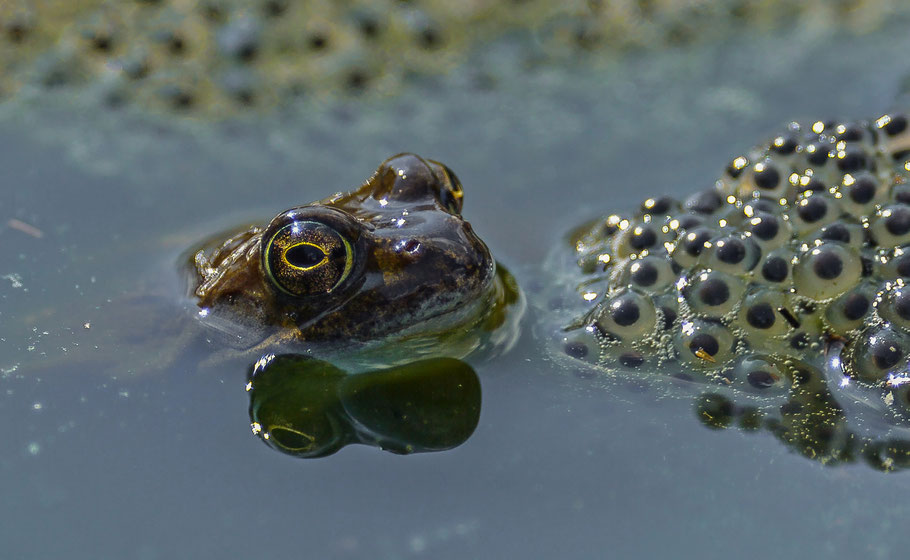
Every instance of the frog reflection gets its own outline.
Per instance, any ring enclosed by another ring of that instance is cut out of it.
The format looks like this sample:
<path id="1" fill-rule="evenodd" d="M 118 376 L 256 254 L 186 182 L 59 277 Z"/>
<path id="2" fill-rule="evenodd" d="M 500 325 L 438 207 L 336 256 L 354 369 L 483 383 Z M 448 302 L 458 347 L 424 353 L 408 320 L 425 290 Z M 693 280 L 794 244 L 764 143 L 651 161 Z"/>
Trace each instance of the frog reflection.
<path id="1" fill-rule="evenodd" d="M 250 398 L 249 413 L 253 432 L 272 448 L 297 457 L 312 458 L 330 455 L 347 445 L 357 443 L 375 446 L 397 454 L 440 451 L 456 447 L 468 439 L 476 427 L 479 419 L 481 400 L 480 381 L 470 366 L 459 360 L 448 358 L 428 359 L 397 367 L 354 374 L 350 374 L 327 362 L 300 355 L 266 355 L 252 367 L 247 388 Z"/>
<path id="2" fill-rule="evenodd" d="M 257 226 L 211 241 L 192 255 L 191 289 L 207 325 L 251 341 L 247 346 L 262 350 L 281 344 L 344 343 L 345 352 L 385 346 L 394 337 L 398 356 L 443 355 L 462 357 L 480 348 L 506 348 L 514 341 L 523 303 L 514 279 L 492 259 L 490 251 L 461 216 L 463 189 L 456 175 L 442 163 L 403 153 L 384 161 L 370 179 L 357 190 L 284 211 L 264 227 Z"/>

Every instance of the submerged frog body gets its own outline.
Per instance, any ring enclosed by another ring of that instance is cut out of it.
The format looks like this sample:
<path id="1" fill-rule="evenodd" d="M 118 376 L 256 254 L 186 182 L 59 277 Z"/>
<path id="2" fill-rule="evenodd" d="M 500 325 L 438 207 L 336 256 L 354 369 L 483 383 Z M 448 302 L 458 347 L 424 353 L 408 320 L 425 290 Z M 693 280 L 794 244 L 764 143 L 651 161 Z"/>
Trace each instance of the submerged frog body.
<path id="1" fill-rule="evenodd" d="M 561 307 L 562 353 L 591 365 L 596 372 L 665 372 L 676 378 L 725 391 L 738 404 L 726 407 L 741 412 L 764 404 L 780 405 L 777 434 L 785 432 L 787 412 L 826 402 L 818 424 L 830 439 L 847 417 L 844 408 L 872 409 L 880 420 L 882 413 L 897 430 L 910 419 L 910 128 L 905 114 L 885 115 L 873 121 L 793 123 L 782 134 L 734 159 L 714 186 L 679 202 L 670 198 L 650 198 L 633 215 L 612 215 L 578 229 L 571 235 L 572 263 L 557 263 L 555 267 L 573 270 L 571 281 L 577 286 L 576 303 Z M 704 419 L 723 417 L 714 401 L 715 412 L 703 414 Z"/>
<path id="2" fill-rule="evenodd" d="M 522 301 L 511 276 L 495 263 L 488 249 L 461 215 L 463 190 L 455 174 L 443 164 L 402 153 L 383 162 L 371 178 L 357 190 L 284 211 L 265 226 L 254 226 L 221 240 L 214 240 L 193 254 L 191 287 L 204 322 L 231 333 L 244 333 L 250 347 L 330 343 L 347 351 L 394 338 L 398 343 L 398 352 L 412 360 L 407 351 L 437 355 L 462 356 L 482 346 L 506 348 L 514 339 Z M 510 306 L 519 311 L 506 318 L 506 308 Z"/>

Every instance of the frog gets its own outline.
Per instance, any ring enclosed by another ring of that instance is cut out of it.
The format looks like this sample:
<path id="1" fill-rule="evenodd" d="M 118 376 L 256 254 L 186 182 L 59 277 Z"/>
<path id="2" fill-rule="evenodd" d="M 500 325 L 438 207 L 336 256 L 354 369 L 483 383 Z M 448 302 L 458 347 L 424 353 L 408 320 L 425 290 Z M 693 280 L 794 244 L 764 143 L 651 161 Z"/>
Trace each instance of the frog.
<path id="1" fill-rule="evenodd" d="M 545 265 L 558 292 L 543 311 L 550 317 L 543 331 L 555 352 L 580 377 L 643 384 L 668 394 L 691 395 L 698 420 L 711 429 L 767 430 L 801 454 L 827 465 L 863 460 L 884 471 L 910 467 L 910 118 L 900 109 L 871 119 L 792 122 L 777 134 L 729 161 L 715 182 L 681 200 L 657 194 L 644 200 L 636 212 L 610 214 L 573 228 Z"/>
<path id="2" fill-rule="evenodd" d="M 216 235 L 190 251 L 185 263 L 188 291 L 198 307 L 198 318 L 204 325 L 246 341 L 243 351 L 251 356 L 275 349 L 308 350 L 318 347 L 322 355 L 334 355 L 351 363 L 353 356 L 372 367 L 392 365 L 424 356 L 460 358 L 485 353 L 490 356 L 508 349 L 515 342 L 524 306 L 523 296 L 511 274 L 493 259 L 491 252 L 462 215 L 464 191 L 460 180 L 447 165 L 408 152 L 388 157 L 359 188 L 279 212 L 270 222 Z"/>

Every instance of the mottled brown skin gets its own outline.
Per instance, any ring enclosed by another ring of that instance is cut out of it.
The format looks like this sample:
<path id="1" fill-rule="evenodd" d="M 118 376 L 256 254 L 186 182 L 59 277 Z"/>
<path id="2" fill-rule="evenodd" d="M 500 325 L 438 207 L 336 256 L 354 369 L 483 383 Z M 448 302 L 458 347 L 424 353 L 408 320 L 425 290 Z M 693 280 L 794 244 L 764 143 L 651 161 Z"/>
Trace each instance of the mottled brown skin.
<path id="1" fill-rule="evenodd" d="M 410 154 L 400 154 L 383 162 L 372 177 L 359 189 L 280 213 L 267 227 L 252 227 L 217 244 L 209 244 L 194 254 L 195 276 L 191 289 L 208 320 L 224 321 L 244 327 L 266 327 L 261 341 L 268 343 L 303 341 L 367 341 L 390 335 L 429 320 L 437 327 L 450 314 L 456 323 L 463 310 L 487 299 L 496 279 L 496 266 L 488 249 L 461 215 L 462 190 L 457 178 L 445 165 Z M 269 275 L 263 258 L 268 240 L 281 226 L 297 220 L 327 223 L 349 241 L 354 263 L 344 281 L 317 294 L 297 297 L 279 288 Z"/>

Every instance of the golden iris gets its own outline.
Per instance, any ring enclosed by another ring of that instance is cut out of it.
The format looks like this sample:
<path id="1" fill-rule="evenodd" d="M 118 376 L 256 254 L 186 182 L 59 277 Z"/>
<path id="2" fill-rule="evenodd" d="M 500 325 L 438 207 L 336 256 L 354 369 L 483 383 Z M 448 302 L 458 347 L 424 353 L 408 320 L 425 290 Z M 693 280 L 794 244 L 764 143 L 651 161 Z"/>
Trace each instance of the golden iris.
<path id="1" fill-rule="evenodd" d="M 282 227 L 267 241 L 263 261 L 269 279 L 282 291 L 290 295 L 300 297 L 331 293 L 348 277 L 353 266 L 353 252 L 350 242 L 334 229 L 323 223 L 312 221 L 296 221 Z"/>

